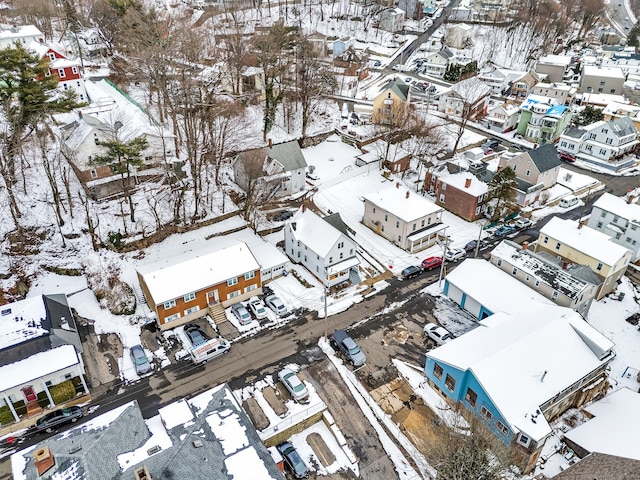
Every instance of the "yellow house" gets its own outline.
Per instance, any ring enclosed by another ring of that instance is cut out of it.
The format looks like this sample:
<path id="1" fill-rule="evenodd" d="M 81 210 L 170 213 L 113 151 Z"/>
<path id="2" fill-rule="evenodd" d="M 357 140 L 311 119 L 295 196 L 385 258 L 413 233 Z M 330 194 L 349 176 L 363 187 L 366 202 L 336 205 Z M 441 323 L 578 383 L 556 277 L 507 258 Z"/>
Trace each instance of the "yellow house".
<path id="1" fill-rule="evenodd" d="M 541 230 L 535 248 L 535 252 L 545 252 L 564 261 L 587 266 L 603 281 L 595 297 L 599 300 L 617 288 L 617 281 L 623 276 L 632 257 L 632 252 L 624 247 L 613 243 L 608 235 L 604 234 L 572 220 L 553 217 Z"/>
<path id="2" fill-rule="evenodd" d="M 372 119 L 373 123 L 393 126 L 398 124 L 404 116 L 405 110 L 409 102 L 410 92 L 410 87 L 398 78 L 389 81 L 379 94 L 373 99 L 373 112 Z"/>
<path id="3" fill-rule="evenodd" d="M 627 116 L 629 116 L 638 131 L 640 131 L 640 106 L 633 104 L 628 104 L 615 102 L 611 102 L 602 111 L 604 121 L 610 121 Z"/>

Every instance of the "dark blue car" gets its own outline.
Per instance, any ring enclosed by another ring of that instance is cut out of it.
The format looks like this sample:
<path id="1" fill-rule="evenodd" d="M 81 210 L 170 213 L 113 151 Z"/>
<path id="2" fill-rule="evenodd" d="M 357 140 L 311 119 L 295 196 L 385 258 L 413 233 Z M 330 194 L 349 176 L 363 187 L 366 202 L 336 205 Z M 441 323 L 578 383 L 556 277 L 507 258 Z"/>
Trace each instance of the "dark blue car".
<path id="1" fill-rule="evenodd" d="M 308 477 L 308 470 L 306 465 L 298 453 L 290 442 L 285 442 L 277 446 L 277 448 L 284 458 L 285 463 L 292 473 L 294 477 L 298 479 Z"/>
<path id="2" fill-rule="evenodd" d="M 504 237 L 510 234 L 515 232 L 516 230 L 513 226 L 507 225 L 501 225 L 493 234 L 497 237 Z"/>

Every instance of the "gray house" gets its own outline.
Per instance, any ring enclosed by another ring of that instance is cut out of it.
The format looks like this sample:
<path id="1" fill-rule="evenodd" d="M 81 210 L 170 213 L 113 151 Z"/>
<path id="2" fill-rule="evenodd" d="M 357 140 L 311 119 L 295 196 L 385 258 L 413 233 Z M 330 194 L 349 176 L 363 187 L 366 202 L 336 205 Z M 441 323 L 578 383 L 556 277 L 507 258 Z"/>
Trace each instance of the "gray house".
<path id="1" fill-rule="evenodd" d="M 252 182 L 258 182 L 261 190 L 260 195 L 264 200 L 296 194 L 304 190 L 306 182 L 305 177 L 307 164 L 297 141 L 290 141 L 279 144 L 272 144 L 270 141 L 269 146 L 242 152 L 235 159 L 233 166 L 236 184 L 246 192 Z"/>
<path id="2" fill-rule="evenodd" d="M 360 278 L 358 270 L 359 260 L 356 255 L 356 244 L 348 235 L 346 228 L 337 214 L 322 218 L 303 205 L 299 211 L 294 215 L 286 225 L 284 231 L 286 254 L 295 262 L 303 265 L 326 286 L 330 287 L 348 281 L 359 284 Z"/>

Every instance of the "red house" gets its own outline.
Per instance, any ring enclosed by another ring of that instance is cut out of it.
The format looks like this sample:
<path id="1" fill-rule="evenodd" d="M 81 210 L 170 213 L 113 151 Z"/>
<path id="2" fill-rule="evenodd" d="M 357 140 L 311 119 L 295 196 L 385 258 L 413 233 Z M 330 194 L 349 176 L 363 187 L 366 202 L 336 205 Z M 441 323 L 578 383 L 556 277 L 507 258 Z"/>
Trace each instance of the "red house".
<path id="1" fill-rule="evenodd" d="M 78 61 L 69 59 L 51 47 L 45 44 L 34 42 L 27 48 L 36 53 L 42 58 L 47 58 L 51 64 L 47 75 L 55 75 L 59 81 L 59 88 L 63 90 L 67 90 L 71 89 L 75 91 L 79 101 L 84 102 L 89 101 L 85 87 L 80 64 Z"/>
<path id="2" fill-rule="evenodd" d="M 473 173 L 466 171 L 461 171 L 453 165 L 448 169 L 446 165 L 426 174 L 425 181 L 425 189 L 435 196 L 436 204 L 466 220 L 471 222 L 483 217 L 486 210 L 486 203 L 488 188 L 487 184 L 479 180 Z"/>

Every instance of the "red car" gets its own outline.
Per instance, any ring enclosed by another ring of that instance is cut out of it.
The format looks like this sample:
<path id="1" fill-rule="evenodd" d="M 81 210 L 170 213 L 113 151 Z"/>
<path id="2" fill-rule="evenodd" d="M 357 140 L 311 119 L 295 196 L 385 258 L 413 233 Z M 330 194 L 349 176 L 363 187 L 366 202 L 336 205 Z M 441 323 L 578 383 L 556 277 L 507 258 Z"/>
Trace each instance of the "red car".
<path id="1" fill-rule="evenodd" d="M 568 153 L 564 152 L 560 152 L 559 154 L 559 158 L 562 160 L 569 162 L 575 162 L 575 157 Z"/>
<path id="2" fill-rule="evenodd" d="M 422 261 L 421 265 L 423 269 L 428 270 L 430 270 L 440 266 L 443 262 L 443 258 L 439 256 L 435 256 L 433 257 L 429 257 Z"/>

